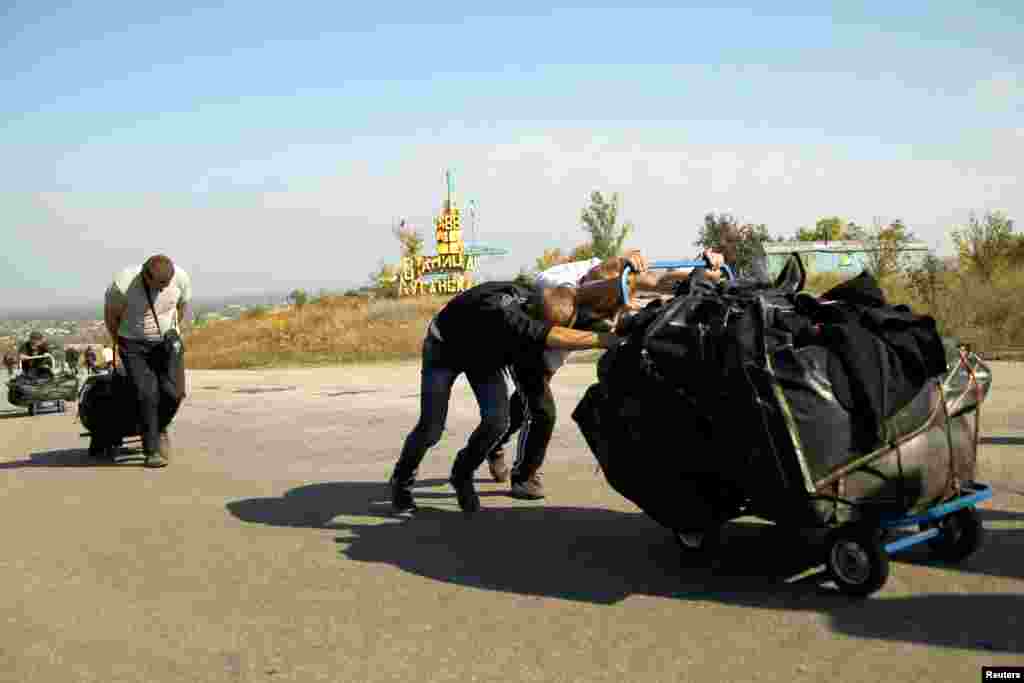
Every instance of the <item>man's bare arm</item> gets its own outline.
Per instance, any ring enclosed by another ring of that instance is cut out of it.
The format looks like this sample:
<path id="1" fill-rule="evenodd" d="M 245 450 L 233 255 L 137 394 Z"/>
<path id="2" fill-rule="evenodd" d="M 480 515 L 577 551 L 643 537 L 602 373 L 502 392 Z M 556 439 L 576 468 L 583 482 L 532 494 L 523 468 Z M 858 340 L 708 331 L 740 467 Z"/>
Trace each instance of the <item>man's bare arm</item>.
<path id="1" fill-rule="evenodd" d="M 633 271 L 647 272 L 647 261 L 638 250 L 632 250 L 621 256 L 609 258 L 591 269 L 581 280 L 581 284 L 618 278 L 628 263 L 633 266 Z"/>
<path id="2" fill-rule="evenodd" d="M 620 275 L 625 264 L 625 260 L 621 257 L 612 257 L 593 267 L 581 280 L 581 284 L 585 284 L 593 282 L 616 278 Z"/>
<path id="3" fill-rule="evenodd" d="M 178 304 L 177 309 L 177 315 L 179 331 L 183 335 L 191 331 L 193 324 L 193 319 L 192 308 L 190 302 L 183 302 Z"/>
<path id="4" fill-rule="evenodd" d="M 612 348 L 620 339 L 612 334 L 581 331 L 557 326 L 551 329 L 546 338 L 545 343 L 548 348 L 568 350 L 584 350 L 600 348 Z"/>
<path id="5" fill-rule="evenodd" d="M 115 347 L 119 335 L 118 331 L 125 312 L 125 305 L 119 305 L 107 301 L 104 307 L 104 317 L 106 328 Z"/>

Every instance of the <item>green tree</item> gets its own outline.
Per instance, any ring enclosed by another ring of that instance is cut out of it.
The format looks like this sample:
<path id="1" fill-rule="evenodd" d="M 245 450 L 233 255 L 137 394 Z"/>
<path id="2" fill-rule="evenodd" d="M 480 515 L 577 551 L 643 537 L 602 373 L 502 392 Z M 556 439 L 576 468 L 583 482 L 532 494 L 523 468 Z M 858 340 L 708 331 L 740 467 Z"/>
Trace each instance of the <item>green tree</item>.
<path id="1" fill-rule="evenodd" d="M 865 267 L 877 280 L 882 281 L 890 276 L 903 270 L 906 265 L 905 249 L 907 244 L 915 239 L 914 235 L 899 218 L 886 225 L 876 218 L 871 228 L 858 229 L 857 238 L 863 243 L 865 250 Z"/>
<path id="2" fill-rule="evenodd" d="M 1000 212 L 987 212 L 981 220 L 972 211 L 967 225 L 952 232 L 952 238 L 958 253 L 961 268 L 978 276 L 985 282 L 989 283 L 998 272 L 1012 261 L 1019 250 L 1024 251 L 1019 240 L 1013 233 L 1013 221 Z"/>
<path id="3" fill-rule="evenodd" d="M 377 270 L 369 276 L 373 293 L 379 296 L 389 298 L 396 298 L 398 295 L 398 290 L 399 270 L 397 266 L 381 262 Z"/>
<path id="4" fill-rule="evenodd" d="M 910 286 L 920 300 L 924 301 L 930 311 L 935 311 L 938 302 L 945 291 L 945 284 L 944 275 L 946 271 L 946 267 L 943 261 L 930 252 L 922 262 L 921 266 L 909 273 L 909 280 Z"/>
<path id="5" fill-rule="evenodd" d="M 590 205 L 581 211 L 581 220 L 583 229 L 592 235 L 590 243 L 595 257 L 606 259 L 618 255 L 626 238 L 633 232 L 635 226 L 630 222 L 618 223 L 619 217 L 620 197 L 618 193 L 612 193 L 610 200 L 605 198 L 600 191 L 593 191 L 590 198 Z"/>
<path id="6" fill-rule="evenodd" d="M 731 214 L 710 212 L 704 216 L 704 221 L 699 230 L 695 246 L 714 249 L 723 253 L 728 261 L 734 264 L 740 272 L 750 272 L 755 260 L 764 258 L 764 243 L 774 241 L 764 224 L 740 224 Z"/>
<path id="7" fill-rule="evenodd" d="M 309 299 L 307 292 L 303 289 L 295 289 L 288 295 L 287 300 L 290 304 L 294 305 L 297 309 L 301 309 L 305 306 Z"/>
<path id="8" fill-rule="evenodd" d="M 401 256 L 406 257 L 415 257 L 422 254 L 424 239 L 414 227 L 403 219 L 394 229 L 393 233 L 400 243 L 401 247 Z"/>
<path id="9" fill-rule="evenodd" d="M 847 239 L 855 239 L 859 229 L 854 223 L 845 221 L 836 215 L 831 217 L 822 218 L 817 221 L 813 229 L 805 228 L 800 228 L 795 236 L 797 241 L 835 241 Z"/>

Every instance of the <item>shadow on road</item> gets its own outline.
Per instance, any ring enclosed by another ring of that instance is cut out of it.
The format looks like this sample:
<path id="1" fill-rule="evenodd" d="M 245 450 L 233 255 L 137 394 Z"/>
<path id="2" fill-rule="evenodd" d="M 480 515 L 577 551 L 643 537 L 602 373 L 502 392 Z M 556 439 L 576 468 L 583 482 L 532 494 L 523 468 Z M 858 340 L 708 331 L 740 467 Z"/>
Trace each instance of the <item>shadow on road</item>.
<path id="1" fill-rule="evenodd" d="M 983 574 L 1024 580 L 1024 517 L 1024 513 L 995 509 L 978 509 L 985 528 L 984 545 L 974 554 L 959 564 L 955 565 L 955 569 L 962 572 Z M 949 566 L 932 558 L 924 544 L 911 548 L 897 556 L 900 562 L 914 565 L 940 567 Z"/>
<path id="2" fill-rule="evenodd" d="M 36 467 L 104 467 L 138 465 L 144 461 L 144 455 L 141 448 L 124 447 L 115 462 L 90 458 L 86 448 L 54 450 L 32 453 L 28 459 L 16 461 L 0 463 L 0 470 L 29 468 Z"/>
<path id="3" fill-rule="evenodd" d="M 984 436 L 980 438 L 980 443 L 984 445 L 1024 445 L 1024 436 Z"/>
<path id="4" fill-rule="evenodd" d="M 405 520 L 389 516 L 387 485 L 375 483 L 327 483 L 299 487 L 278 498 L 255 498 L 228 503 L 228 510 L 242 521 L 275 526 L 337 529 L 341 556 L 353 561 L 388 564 L 437 581 L 528 596 L 557 598 L 613 605 L 634 593 L 779 610 L 807 610 L 827 614 L 835 631 L 859 638 L 883 639 L 998 652 L 1024 652 L 1018 619 L 1024 618 L 1024 596 L 1015 594 L 971 595 L 932 595 L 853 601 L 824 586 L 824 577 L 813 573 L 820 552 L 802 536 L 769 525 L 740 521 L 727 525 L 719 566 L 713 570 L 699 562 L 684 561 L 674 538 L 643 514 L 594 508 L 538 506 L 501 507 L 504 491 L 480 491 L 487 507 L 469 520 L 456 509 L 449 490 L 416 491 L 420 510 L 415 519 Z M 995 539 L 962 566 L 948 570 L 1018 576 L 1019 546 L 1003 546 L 999 539 Z M 812 575 L 794 582 L 786 580 L 809 570 Z M 421 482 L 424 487 L 442 486 L 443 480 Z"/>

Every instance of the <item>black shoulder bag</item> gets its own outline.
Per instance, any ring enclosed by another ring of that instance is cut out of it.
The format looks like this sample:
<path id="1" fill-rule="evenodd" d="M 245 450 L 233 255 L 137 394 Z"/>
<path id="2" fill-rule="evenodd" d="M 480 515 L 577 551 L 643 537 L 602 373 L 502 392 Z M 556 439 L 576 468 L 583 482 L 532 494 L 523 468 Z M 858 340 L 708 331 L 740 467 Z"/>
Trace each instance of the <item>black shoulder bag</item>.
<path id="1" fill-rule="evenodd" d="M 161 390 L 180 401 L 185 397 L 186 393 L 184 353 L 185 349 L 182 338 L 176 329 L 169 329 L 166 333 L 162 332 L 152 296 L 148 285 L 143 276 L 143 284 L 154 320 L 161 337 L 161 341 L 158 347 L 160 356 L 166 369 L 159 380 Z"/>

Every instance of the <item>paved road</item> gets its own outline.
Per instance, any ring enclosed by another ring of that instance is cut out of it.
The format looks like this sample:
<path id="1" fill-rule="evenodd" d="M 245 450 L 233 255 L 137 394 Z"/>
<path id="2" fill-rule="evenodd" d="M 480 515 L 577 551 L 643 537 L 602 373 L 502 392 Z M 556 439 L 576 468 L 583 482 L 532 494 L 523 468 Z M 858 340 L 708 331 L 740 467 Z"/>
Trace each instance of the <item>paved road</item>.
<path id="1" fill-rule="evenodd" d="M 1024 664 L 1024 409 L 1024 363 L 994 363 L 995 388 L 984 414 L 983 476 L 998 485 L 996 498 L 983 509 L 989 544 L 958 568 L 933 564 L 916 548 L 895 563 L 888 585 L 870 601 L 855 603 L 837 595 L 813 573 L 814 554 L 763 523 L 743 519 L 728 526 L 725 556 L 720 569 L 684 565 L 667 534 L 606 486 L 568 414 L 593 376 L 593 366 L 570 365 L 555 384 L 561 417 L 545 472 L 550 495 L 543 504 L 513 501 L 498 484 L 481 483 L 485 511 L 465 521 L 443 479 L 477 417 L 469 389 L 458 383 L 447 436 L 425 462 L 418 518 L 407 522 L 388 516 L 384 479 L 417 412 L 417 365 L 253 372 L 195 372 L 174 435 L 179 454 L 167 470 L 146 470 L 132 460 L 119 465 L 82 464 L 83 445 L 73 413 L 29 418 L 0 404 L 3 542 L 0 569 L 0 678 L 4 681 L 610 681 L 978 681 L 982 664 Z"/>

